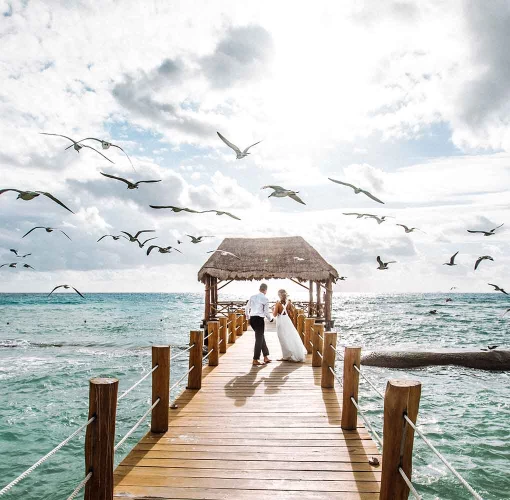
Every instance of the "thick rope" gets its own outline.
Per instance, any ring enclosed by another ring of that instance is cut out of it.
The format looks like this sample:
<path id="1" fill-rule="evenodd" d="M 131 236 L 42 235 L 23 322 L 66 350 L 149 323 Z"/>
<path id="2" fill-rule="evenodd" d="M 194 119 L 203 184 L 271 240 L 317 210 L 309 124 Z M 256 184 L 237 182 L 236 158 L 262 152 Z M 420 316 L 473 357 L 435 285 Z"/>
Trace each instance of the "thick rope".
<path id="1" fill-rule="evenodd" d="M 323 355 L 319 352 L 321 351 L 316 350 L 316 353 L 321 357 L 319 358 L 323 359 Z"/>
<path id="2" fill-rule="evenodd" d="M 406 484 L 409 488 L 415 499 L 421 500 L 421 497 L 417 491 L 414 487 L 409 479 L 401 467 L 399 467 L 398 471 L 404 480 Z"/>
<path id="3" fill-rule="evenodd" d="M 205 337 L 204 338 L 203 340 L 205 341 L 206 340 L 213 334 L 211 333 Z"/>
<path id="4" fill-rule="evenodd" d="M 344 359 L 344 357 L 342 353 L 337 349 L 336 348 L 336 347 L 331 344 L 330 343 L 330 347 L 343 359 Z"/>
<path id="5" fill-rule="evenodd" d="M 117 450 L 141 424 L 160 401 L 159 397 L 155 402 L 132 428 L 117 444 L 114 448 L 114 451 L 118 451 Z"/>
<path id="6" fill-rule="evenodd" d="M 214 348 L 210 350 L 203 358 L 203 360 L 206 360 L 214 350 Z"/>
<path id="7" fill-rule="evenodd" d="M 59 444 L 52 450 L 40 459 L 28 469 L 25 471 L 3 488 L 0 491 L 0 497 L 6 493 L 13 487 L 35 470 L 38 467 L 52 456 L 84 429 L 91 423 L 95 420 L 95 415 L 88 420 L 88 421 L 75 431 L 67 438 Z"/>
<path id="8" fill-rule="evenodd" d="M 351 401 L 354 405 L 358 411 L 358 412 L 363 419 L 367 427 L 371 432 L 374 436 L 381 447 L 382 450 L 383 444 L 383 443 L 381 439 L 377 433 L 373 428 L 369 421 L 359 406 L 355 399 L 351 396 Z"/>
<path id="9" fill-rule="evenodd" d="M 322 335 L 318 334 L 317 335 L 323 342 L 324 340 L 324 339 Z"/>
<path id="10" fill-rule="evenodd" d="M 170 387 L 169 392 L 170 392 L 178 386 L 182 381 L 195 367 L 194 365 L 185 373 L 181 377 L 175 384 Z"/>
<path id="11" fill-rule="evenodd" d="M 185 354 L 195 346 L 195 344 L 192 344 L 192 345 L 188 347 L 180 352 L 171 357 L 170 360 L 171 361 Z"/>
<path id="12" fill-rule="evenodd" d="M 380 390 L 362 373 L 360 369 L 357 365 L 353 364 L 353 365 L 356 370 L 361 376 L 372 388 L 384 401 L 384 396 Z"/>
<path id="13" fill-rule="evenodd" d="M 150 371 L 145 375 L 137 382 L 123 393 L 120 397 L 119 395 L 117 402 L 121 400 L 130 392 L 148 377 L 160 366 L 158 364 L 153 367 L 151 371 Z"/>
<path id="14" fill-rule="evenodd" d="M 79 484 L 76 488 L 67 499 L 68 500 L 74 500 L 74 499 L 90 479 L 92 476 L 92 471 L 90 471 L 87 475 Z"/>
<path id="15" fill-rule="evenodd" d="M 219 344 L 220 346 L 223 341 L 223 339 L 222 339 L 218 342 L 218 346 Z"/>
<path id="16" fill-rule="evenodd" d="M 483 500 L 482 498 L 467 482 L 454 468 L 447 460 L 434 446 L 410 419 L 404 414 L 404 418 L 406 421 L 418 434 L 429 447 L 455 476 L 461 483 L 470 493 L 475 499 L 479 500 Z"/>
<path id="17" fill-rule="evenodd" d="M 332 368 L 331 366 L 328 366 L 329 371 L 331 372 L 339 384 L 343 386 L 343 382 L 338 376 Z"/>

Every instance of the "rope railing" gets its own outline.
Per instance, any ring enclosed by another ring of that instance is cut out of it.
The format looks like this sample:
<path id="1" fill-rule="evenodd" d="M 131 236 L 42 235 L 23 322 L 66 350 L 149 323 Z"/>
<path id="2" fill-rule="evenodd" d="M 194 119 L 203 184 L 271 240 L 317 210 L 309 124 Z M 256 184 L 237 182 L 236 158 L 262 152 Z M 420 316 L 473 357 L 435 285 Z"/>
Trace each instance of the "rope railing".
<path id="1" fill-rule="evenodd" d="M 180 352 L 171 357 L 170 360 L 171 361 L 175 359 L 176 359 L 184 354 L 185 354 L 192 349 L 195 345 L 196 344 L 193 344 L 184 349 Z"/>
<path id="2" fill-rule="evenodd" d="M 384 401 L 384 396 L 380 390 L 374 385 L 374 383 L 369 380 L 361 371 L 359 367 L 355 364 L 353 366 L 355 369 L 359 374 L 372 388 Z"/>
<path id="3" fill-rule="evenodd" d="M 382 450 L 383 444 L 383 443 L 377 432 L 375 431 L 370 422 L 354 398 L 354 397 L 351 396 L 350 400 L 354 405 L 363 419 L 366 425 L 369 430 L 374 436 L 381 447 Z"/>
<path id="4" fill-rule="evenodd" d="M 74 500 L 81 490 L 91 478 L 93 473 L 91 470 L 86 476 L 78 485 L 75 489 L 67 499 L 68 500 Z"/>
<path id="5" fill-rule="evenodd" d="M 343 381 L 335 372 L 331 366 L 328 366 L 329 371 L 333 374 L 334 377 L 341 386 L 343 386 Z"/>
<path id="6" fill-rule="evenodd" d="M 445 465 L 455 476 L 459 481 L 469 492 L 475 499 L 479 500 L 483 500 L 482 498 L 467 482 L 456 470 L 438 450 L 434 446 L 416 425 L 404 414 L 404 418 L 407 423 L 414 429 L 427 445 Z"/>
<path id="7" fill-rule="evenodd" d="M 340 352 L 342 351 L 339 351 L 336 347 L 331 344 L 330 345 L 330 346 L 333 350 L 334 351 L 343 359 L 344 359 L 343 353 Z"/>
<path id="8" fill-rule="evenodd" d="M 401 467 L 399 467 L 398 470 L 404 481 L 412 494 L 416 499 L 421 500 L 421 497 L 415 488 L 410 480 L 405 473 Z"/>
<path id="9" fill-rule="evenodd" d="M 117 401 L 120 401 L 136 387 L 153 373 L 159 366 L 157 363 L 151 370 L 133 385 L 128 389 L 120 396 L 119 396 Z"/>
<path id="10" fill-rule="evenodd" d="M 218 343 L 218 345 L 222 345 L 221 344 L 223 341 L 223 337 Z"/>
<path id="11" fill-rule="evenodd" d="M 72 433 L 69 437 L 64 440 L 30 467 L 16 478 L 0 490 L 0 496 L 4 495 L 7 492 L 30 474 L 38 467 L 52 456 L 83 430 L 91 423 L 95 420 L 96 416 L 93 416 L 84 424 Z"/>
<path id="12" fill-rule="evenodd" d="M 318 334 L 316 335 L 322 340 L 320 341 L 324 341 L 324 337 L 322 335 Z"/>
<path id="13" fill-rule="evenodd" d="M 316 352 L 319 356 L 322 360 L 323 358 L 323 357 L 322 353 L 318 350 L 316 350 Z"/>
<path id="14" fill-rule="evenodd" d="M 210 355 L 214 350 L 214 348 L 212 349 L 203 357 L 203 361 L 205 361 Z"/>
<path id="15" fill-rule="evenodd" d="M 210 337 L 211 337 L 212 333 L 210 333 L 202 339 L 205 341 L 206 340 Z"/>
<path id="16" fill-rule="evenodd" d="M 194 364 L 189 370 L 182 375 L 179 380 L 170 387 L 169 392 L 170 392 L 178 386 L 184 379 L 195 367 Z"/>
<path id="17" fill-rule="evenodd" d="M 114 447 L 114 451 L 118 451 L 117 450 L 133 433 L 141 424 L 146 419 L 149 414 L 157 405 L 160 401 L 159 397 L 153 404 L 136 423 Z"/>

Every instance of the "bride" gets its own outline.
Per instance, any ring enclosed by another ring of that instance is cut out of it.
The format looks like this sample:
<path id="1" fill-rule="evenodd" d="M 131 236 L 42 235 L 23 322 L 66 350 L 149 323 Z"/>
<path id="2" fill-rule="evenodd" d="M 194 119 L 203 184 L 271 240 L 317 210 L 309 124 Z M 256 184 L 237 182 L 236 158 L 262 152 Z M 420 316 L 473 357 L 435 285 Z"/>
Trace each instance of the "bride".
<path id="1" fill-rule="evenodd" d="M 307 352 L 303 345 L 302 341 L 290 317 L 294 314 L 294 310 L 285 290 L 282 289 L 278 291 L 279 300 L 275 305 L 273 311 L 273 316 L 276 317 L 276 325 L 278 338 L 281 346 L 282 353 L 282 357 L 279 361 L 303 362 L 306 358 Z"/>

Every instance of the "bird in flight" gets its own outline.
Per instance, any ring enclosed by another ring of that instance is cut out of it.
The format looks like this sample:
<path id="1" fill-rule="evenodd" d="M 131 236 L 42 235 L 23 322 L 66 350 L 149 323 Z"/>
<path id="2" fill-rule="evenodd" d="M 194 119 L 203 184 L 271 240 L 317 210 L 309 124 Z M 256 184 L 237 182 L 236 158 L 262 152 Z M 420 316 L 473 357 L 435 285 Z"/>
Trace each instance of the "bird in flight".
<path id="1" fill-rule="evenodd" d="M 14 253 L 17 256 L 15 257 L 22 258 L 26 258 L 28 256 L 33 255 L 30 253 L 22 255 L 19 255 L 17 250 L 15 249 L 10 249 L 10 251 Z"/>
<path id="2" fill-rule="evenodd" d="M 343 276 L 340 277 L 336 279 L 342 281 L 343 281 L 347 279 L 347 277 Z"/>
<path id="3" fill-rule="evenodd" d="M 236 216 L 229 212 L 217 210 L 205 210 L 198 213 L 214 213 L 218 216 L 226 215 L 236 220 L 241 220 L 240 218 Z"/>
<path id="4" fill-rule="evenodd" d="M 55 287 L 48 295 L 48 297 L 56 290 L 60 288 L 68 289 L 71 288 L 79 295 L 83 298 L 85 298 L 83 294 L 81 293 L 75 288 L 69 285 L 65 284 L 66 285 L 60 285 Z"/>
<path id="5" fill-rule="evenodd" d="M 23 235 L 22 238 L 26 237 L 29 234 L 33 231 L 37 229 L 43 229 L 48 233 L 50 233 L 56 230 L 60 231 L 63 234 L 69 239 L 71 240 L 71 238 L 63 231 L 59 229 L 48 227 L 47 227 L 38 226 L 33 228 Z"/>
<path id="6" fill-rule="evenodd" d="M 158 248 L 158 252 L 163 254 L 167 253 L 171 253 L 172 250 L 174 250 L 180 253 L 182 253 L 181 251 L 174 247 L 170 246 L 166 247 L 161 247 L 156 245 L 152 245 L 148 248 L 147 253 L 148 256 L 154 248 Z"/>
<path id="7" fill-rule="evenodd" d="M 21 199 L 25 201 L 29 201 L 41 195 L 41 194 L 47 197 L 61 206 L 70 212 L 74 214 L 75 213 L 71 210 L 59 200 L 52 195 L 51 193 L 39 191 L 24 191 L 11 188 L 6 189 L 0 189 L 0 195 L 4 193 L 9 191 L 13 191 L 18 193 L 17 199 Z"/>
<path id="8" fill-rule="evenodd" d="M 395 225 L 400 226 L 404 228 L 405 232 L 406 233 L 410 233 L 415 231 L 416 230 L 421 231 L 421 230 L 415 227 L 409 228 L 408 226 L 401 224 L 397 224 Z"/>
<path id="9" fill-rule="evenodd" d="M 138 189 L 138 185 L 142 183 L 157 183 L 162 181 L 160 180 L 154 180 L 138 181 L 134 183 L 121 177 L 119 177 L 101 172 L 100 172 L 103 176 L 121 181 L 127 184 L 127 189 L 133 190 L 134 189 Z"/>
<path id="10" fill-rule="evenodd" d="M 16 268 L 17 264 L 17 262 L 13 262 L 15 263 L 8 263 L 0 265 L 0 268 L 6 266 L 13 268 Z"/>
<path id="11" fill-rule="evenodd" d="M 145 244 L 149 241 L 156 239 L 158 238 L 156 237 L 151 237 L 153 238 L 149 238 L 142 242 L 140 240 L 136 239 L 135 241 L 138 243 L 139 247 L 139 248 L 143 248 Z"/>
<path id="12" fill-rule="evenodd" d="M 218 249 L 214 250 L 206 252 L 207 253 L 219 253 L 223 256 L 231 256 L 239 260 L 241 260 L 238 256 L 230 252 L 223 250 Z"/>
<path id="13" fill-rule="evenodd" d="M 497 285 L 489 283 L 487 284 L 494 287 L 494 291 L 499 291 L 507 295 L 509 294 L 502 288 Z"/>
<path id="14" fill-rule="evenodd" d="M 184 211 L 184 212 L 193 213 L 203 213 L 186 207 L 166 206 L 161 206 L 149 205 L 151 208 L 156 209 L 169 209 L 177 213 Z"/>
<path id="15" fill-rule="evenodd" d="M 155 230 L 139 230 L 134 236 L 129 233 L 125 231 L 121 231 L 121 233 L 125 234 L 128 238 L 130 242 L 133 242 L 138 241 L 138 238 L 140 234 L 147 232 L 155 232 Z"/>
<path id="16" fill-rule="evenodd" d="M 241 159 L 252 153 L 248 153 L 249 149 L 263 141 L 259 141 L 249 146 L 242 151 L 241 152 L 240 148 L 235 145 L 228 140 L 221 134 L 218 131 L 217 134 L 222 141 L 229 147 L 235 151 L 236 155 L 236 159 Z"/>
<path id="17" fill-rule="evenodd" d="M 69 140 L 74 144 L 70 145 L 73 147 L 75 151 L 79 152 L 83 148 L 88 148 L 93 150 L 107 160 L 112 163 L 114 163 L 113 161 L 108 158 L 103 154 L 99 151 L 89 145 L 81 144 L 67 136 L 59 134 L 49 133 L 41 133 L 42 135 L 55 136 L 65 138 Z"/>
<path id="18" fill-rule="evenodd" d="M 215 237 L 213 236 L 200 236 L 196 237 L 191 235 L 185 235 L 191 238 L 191 243 L 196 244 L 202 242 L 203 238 L 211 237 Z"/>
<path id="19" fill-rule="evenodd" d="M 362 218 L 369 215 L 369 214 L 352 213 L 343 213 L 343 215 L 348 215 L 346 216 L 355 215 L 358 219 L 361 218 Z"/>
<path id="20" fill-rule="evenodd" d="M 458 288 L 455 286 L 451 287 L 450 290 L 453 290 Z"/>
<path id="21" fill-rule="evenodd" d="M 106 150 L 112 147 L 120 149 L 125 155 L 128 159 L 134 171 L 136 172 L 136 170 L 130 158 L 123 148 L 117 145 L 107 141 L 91 137 L 90 137 L 77 141 L 77 143 L 75 144 L 81 145 L 81 143 L 87 140 L 92 140 L 96 141 L 100 143 L 103 150 Z M 66 150 L 72 147 L 74 147 L 74 143 L 66 148 Z"/>
<path id="22" fill-rule="evenodd" d="M 467 230 L 467 232 L 472 233 L 480 233 L 485 235 L 483 236 L 490 236 L 494 235 L 496 230 L 504 225 L 504 223 L 494 228 L 489 231 L 477 230 Z"/>
<path id="23" fill-rule="evenodd" d="M 266 189 L 268 188 L 273 189 L 273 193 L 270 194 L 269 197 L 280 197 L 278 198 L 289 197 L 299 203 L 306 205 L 306 203 L 302 201 L 300 197 L 296 196 L 299 191 L 294 191 L 286 189 L 280 186 L 271 185 L 267 185 L 262 187 L 261 189 Z"/>
<path id="24" fill-rule="evenodd" d="M 379 203 L 384 204 L 385 203 L 367 191 L 357 187 L 349 183 L 348 183 L 330 178 L 327 178 L 332 182 L 350 187 L 354 190 L 355 194 L 363 193 L 364 194 L 368 197 L 375 201 Z"/>
<path id="25" fill-rule="evenodd" d="M 456 252 L 456 253 L 452 255 L 449 262 L 442 264 L 444 265 L 453 266 L 458 264 L 455 264 L 455 259 L 459 251 Z"/>
<path id="26" fill-rule="evenodd" d="M 29 269 L 27 268 L 34 269 L 34 270 L 36 269 L 31 266 L 32 265 L 27 264 L 23 264 L 23 267 Z"/>
<path id="27" fill-rule="evenodd" d="M 111 237 L 112 239 L 116 241 L 122 238 L 129 239 L 122 235 L 112 235 L 108 234 L 100 237 L 97 241 L 98 242 L 107 237 Z"/>
<path id="28" fill-rule="evenodd" d="M 383 216 L 379 217 L 375 215 L 371 214 L 364 214 L 365 216 L 365 218 L 372 218 L 377 221 L 378 224 L 380 224 L 386 221 L 386 218 L 390 217 L 393 218 L 392 216 Z"/>
<path id="29" fill-rule="evenodd" d="M 504 317 L 509 311 L 510 313 L 510 308 L 506 309 L 506 310 L 501 317 Z"/>
<path id="30" fill-rule="evenodd" d="M 487 260 L 494 261 L 494 260 L 491 256 L 485 255 L 487 256 L 482 256 L 477 259 L 474 268 L 475 271 L 479 265 L 483 260 Z"/>
<path id="31" fill-rule="evenodd" d="M 396 261 L 390 261 L 385 263 L 381 260 L 380 256 L 377 256 L 377 261 L 379 265 L 377 269 L 380 270 L 387 270 L 388 268 L 388 264 L 392 263 L 396 263 Z"/>

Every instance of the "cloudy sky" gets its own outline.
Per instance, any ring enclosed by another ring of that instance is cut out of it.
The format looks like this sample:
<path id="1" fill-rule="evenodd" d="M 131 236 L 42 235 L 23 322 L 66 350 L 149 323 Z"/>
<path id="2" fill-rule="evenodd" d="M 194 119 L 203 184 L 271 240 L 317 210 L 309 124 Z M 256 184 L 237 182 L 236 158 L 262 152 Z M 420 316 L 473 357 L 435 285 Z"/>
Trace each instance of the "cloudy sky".
<path id="1" fill-rule="evenodd" d="M 510 1 L 397 1 L 295 2 L 183 1 L 105 2 L 0 1 L 0 187 L 51 191 L 77 214 L 73 215 L 43 197 L 28 202 L 17 200 L 15 192 L 0 195 L 0 264 L 14 261 L 10 248 L 34 254 L 26 259 L 37 271 L 1 268 L 0 292 L 44 292 L 58 284 L 69 283 L 85 292 L 131 291 L 162 292 L 203 290 L 195 275 L 207 256 L 226 236 L 303 236 L 348 279 L 336 286 L 335 291 L 368 292 L 444 291 L 455 285 L 460 291 L 489 292 L 488 281 L 510 286 L 510 219 Z M 182 255 L 145 254 L 136 244 L 108 239 L 95 243 L 101 235 L 155 228 L 160 246 L 174 245 L 187 234 L 216 236 L 199 245 L 181 244 Z M 77 139 L 90 136 L 108 139 L 122 146 L 133 159 L 137 174 L 120 151 L 107 150 L 112 165 L 91 150 L 74 151 L 65 139 L 39 135 L 40 131 L 66 134 Z M 232 211 L 241 221 L 211 214 L 189 215 L 149 209 L 148 203 Z M 299 191 L 307 206 L 285 199 L 268 199 L 264 184 L 278 184 Z M 240 160 L 216 137 L 217 130 L 242 147 L 263 139 L 246 159 Z M 329 176 L 360 185 L 387 202 L 383 206 L 327 180 Z M 122 183 L 102 177 L 100 171 L 135 179 L 163 179 L 129 192 Z M 341 214 L 354 210 L 395 217 L 382 224 Z M 21 240 L 21 236 L 34 226 L 61 227 L 73 241 L 58 233 L 35 232 Z M 467 233 L 465 229 L 489 229 L 506 222 L 492 238 Z M 397 261 L 388 272 L 377 271 L 376 256 Z M 481 255 L 493 255 L 494 262 L 486 262 L 474 273 L 473 262 Z M 455 251 L 460 251 L 457 267 L 442 266 Z M 424 230 L 406 235 L 398 222 Z"/>

